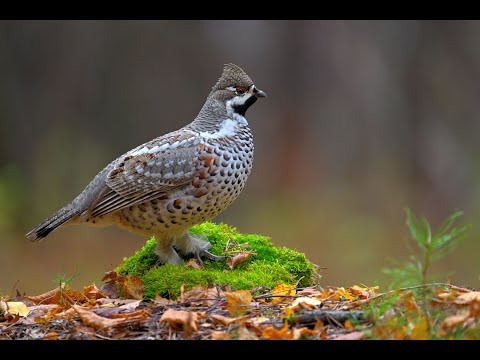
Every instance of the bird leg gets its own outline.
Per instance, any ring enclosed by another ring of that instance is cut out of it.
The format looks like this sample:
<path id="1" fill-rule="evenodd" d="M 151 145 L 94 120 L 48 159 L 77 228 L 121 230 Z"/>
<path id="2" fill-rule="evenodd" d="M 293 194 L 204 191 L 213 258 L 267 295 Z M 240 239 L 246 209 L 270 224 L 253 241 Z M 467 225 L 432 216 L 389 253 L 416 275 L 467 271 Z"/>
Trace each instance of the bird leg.
<path id="1" fill-rule="evenodd" d="M 191 235 L 187 232 L 181 236 L 177 237 L 175 242 L 175 246 L 180 250 L 182 254 L 193 254 L 195 258 L 199 264 L 203 264 L 202 257 L 205 257 L 211 260 L 216 261 L 221 261 L 226 259 L 226 256 L 218 256 L 211 253 L 207 250 L 212 246 L 209 242 L 204 240 L 199 237 Z"/>

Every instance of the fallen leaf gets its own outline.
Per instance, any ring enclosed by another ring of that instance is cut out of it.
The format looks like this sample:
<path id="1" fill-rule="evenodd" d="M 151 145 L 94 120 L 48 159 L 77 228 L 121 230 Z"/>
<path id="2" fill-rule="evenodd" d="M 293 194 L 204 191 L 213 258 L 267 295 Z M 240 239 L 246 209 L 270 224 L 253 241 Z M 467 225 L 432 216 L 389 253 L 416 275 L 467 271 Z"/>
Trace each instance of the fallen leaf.
<path id="1" fill-rule="evenodd" d="M 120 310 L 124 312 L 127 311 L 132 311 L 136 310 L 139 305 L 141 304 L 142 300 L 135 300 L 137 301 L 132 301 L 127 303 L 120 306 L 119 307 Z"/>
<path id="2" fill-rule="evenodd" d="M 77 305 L 73 305 L 72 307 L 77 313 L 81 319 L 84 325 L 89 326 L 97 330 L 103 329 L 116 326 L 123 322 L 123 319 L 109 319 L 98 315 Z"/>
<path id="3" fill-rule="evenodd" d="M 307 306 L 313 307 L 318 306 L 322 304 L 322 301 L 319 300 L 314 298 L 304 297 L 298 297 L 300 298 L 296 298 L 291 305 L 293 307 L 298 306 L 302 304 L 309 305 Z"/>
<path id="4" fill-rule="evenodd" d="M 421 318 L 418 322 L 414 324 L 410 334 L 409 337 L 410 340 L 427 340 L 429 337 L 428 326 L 426 318 Z"/>
<path id="5" fill-rule="evenodd" d="M 209 306 L 213 304 L 219 300 L 225 294 L 221 290 L 216 287 L 212 287 L 206 288 L 200 285 L 197 285 L 188 291 L 183 293 L 182 299 L 177 302 L 182 303 L 187 301 L 191 302 L 191 306 Z"/>
<path id="6" fill-rule="evenodd" d="M 104 281 L 109 280 L 113 281 L 117 281 L 118 276 L 116 272 L 114 271 L 108 271 L 110 272 L 106 272 L 104 276 L 103 276 L 101 280 Z"/>
<path id="7" fill-rule="evenodd" d="M 11 316 L 17 316 L 24 317 L 28 315 L 30 311 L 28 307 L 22 302 L 7 302 L 6 301 L 7 311 L 2 315 L 7 318 Z"/>
<path id="8" fill-rule="evenodd" d="M 302 296 L 320 296 L 322 293 L 320 291 L 313 287 L 309 287 L 311 288 L 306 288 L 297 292 L 297 295 Z"/>
<path id="9" fill-rule="evenodd" d="M 237 322 L 242 319 L 241 317 L 235 318 L 231 318 L 217 314 L 212 314 L 210 317 L 210 318 L 223 325 L 227 326 L 233 323 Z"/>
<path id="10" fill-rule="evenodd" d="M 262 333 L 262 337 L 266 339 L 275 340 L 291 340 L 293 336 L 292 332 L 290 330 L 289 332 L 288 324 L 285 320 L 283 327 L 280 329 L 276 329 L 273 325 L 269 325 Z"/>
<path id="11" fill-rule="evenodd" d="M 317 331 L 315 330 L 310 329 L 306 327 L 301 327 L 303 328 L 294 328 L 292 331 L 292 336 L 293 340 L 297 340 L 301 338 L 306 338 L 317 334 Z"/>
<path id="12" fill-rule="evenodd" d="M 364 333 L 360 331 L 355 331 L 349 333 L 340 335 L 332 339 L 333 340 L 361 340 L 365 338 L 365 333 Z"/>
<path id="13" fill-rule="evenodd" d="M 149 310 L 144 309 L 140 310 L 129 313 L 111 314 L 111 318 L 119 319 L 134 320 L 143 320 L 147 318 L 151 313 L 151 311 Z"/>
<path id="14" fill-rule="evenodd" d="M 451 329 L 457 326 L 458 325 L 462 324 L 470 317 L 469 313 L 466 313 L 462 315 L 453 315 L 446 317 L 442 323 L 442 328 L 447 329 Z"/>
<path id="15" fill-rule="evenodd" d="M 164 298 L 157 294 L 155 294 L 155 303 L 160 304 L 166 304 L 164 305 L 171 304 L 173 302 L 172 300 Z"/>
<path id="16" fill-rule="evenodd" d="M 254 252 L 241 252 L 237 254 L 234 257 L 228 258 L 227 262 L 226 262 L 230 269 L 233 269 L 238 266 L 245 261 L 251 256 L 256 256 L 258 255 Z"/>
<path id="17" fill-rule="evenodd" d="M 126 275 L 124 276 L 118 277 L 118 283 L 121 289 L 122 294 L 126 298 L 139 300 L 143 300 L 144 289 L 144 285 L 143 281 L 139 278 L 133 275 Z"/>
<path id="18" fill-rule="evenodd" d="M 198 331 L 197 327 L 199 319 L 199 314 L 195 312 L 191 312 L 187 311 L 169 309 L 164 312 L 159 321 L 160 323 L 167 322 L 172 328 L 177 329 L 183 329 L 186 338 L 189 338 L 194 333 Z"/>
<path id="19" fill-rule="evenodd" d="M 250 292 L 246 290 L 239 290 L 232 292 L 226 292 L 224 293 L 228 305 L 227 309 L 232 317 L 236 317 L 244 314 L 247 312 L 252 301 L 252 296 Z"/>
<path id="20" fill-rule="evenodd" d="M 463 305 L 464 304 L 469 304 L 475 301 L 480 301 L 480 292 L 478 291 L 471 291 L 473 292 L 465 293 L 464 293 L 457 297 L 454 301 L 454 303 Z"/>
<path id="21" fill-rule="evenodd" d="M 284 301 L 286 296 L 292 296 L 296 294 L 296 285 L 277 284 L 271 292 L 272 294 L 272 300 L 271 304 L 276 304 L 281 302 Z"/>
<path id="22" fill-rule="evenodd" d="M 258 336 L 255 333 L 250 331 L 243 325 L 238 329 L 239 337 L 238 335 L 238 340 L 259 340 Z"/>
<path id="23" fill-rule="evenodd" d="M 118 289 L 117 284 L 115 281 L 111 280 L 101 285 L 100 290 L 103 294 L 107 295 L 107 297 L 111 299 L 115 299 L 118 298 Z"/>
<path id="24" fill-rule="evenodd" d="M 60 298 L 60 287 L 58 287 L 45 293 L 37 296 L 24 296 L 24 298 L 30 301 L 34 304 L 36 305 L 43 304 L 56 304 L 59 302 Z"/>
<path id="25" fill-rule="evenodd" d="M 101 292 L 96 286 L 95 284 L 92 284 L 88 286 L 83 286 L 85 296 L 90 299 L 92 299 L 92 298 L 97 300 L 103 298 L 108 297 L 105 293 Z"/>
<path id="26" fill-rule="evenodd" d="M 205 268 L 202 265 L 198 264 L 198 263 L 195 258 L 191 258 L 186 264 L 185 266 L 191 268 L 199 270 L 203 270 Z"/>
<path id="27" fill-rule="evenodd" d="M 348 291 L 344 289 L 346 288 L 340 287 L 335 291 L 336 293 L 336 294 L 343 298 L 347 300 L 354 300 L 357 298 L 353 295 Z"/>
<path id="28" fill-rule="evenodd" d="M 228 334 L 224 331 L 211 331 L 211 339 L 214 340 L 227 340 L 229 339 Z"/>
<path id="29" fill-rule="evenodd" d="M 50 332 L 43 337 L 42 340 L 58 340 L 58 333 L 54 331 L 52 332 Z"/>
<path id="30" fill-rule="evenodd" d="M 351 322 L 350 320 L 346 320 L 344 324 L 344 327 L 347 329 L 354 329 L 354 327 Z"/>

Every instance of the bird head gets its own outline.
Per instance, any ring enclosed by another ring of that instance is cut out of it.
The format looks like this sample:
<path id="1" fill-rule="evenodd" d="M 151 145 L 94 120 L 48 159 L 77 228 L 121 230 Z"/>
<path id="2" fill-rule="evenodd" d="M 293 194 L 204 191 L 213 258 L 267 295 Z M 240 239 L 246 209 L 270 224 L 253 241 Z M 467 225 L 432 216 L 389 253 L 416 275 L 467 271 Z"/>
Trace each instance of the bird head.
<path id="1" fill-rule="evenodd" d="M 239 67 L 233 64 L 224 64 L 223 73 L 213 88 L 209 96 L 211 98 L 224 102 L 226 106 L 230 106 L 234 112 L 244 116 L 246 111 L 258 98 L 262 98 L 267 96 L 266 93 L 257 88 L 256 87 L 248 75 Z"/>

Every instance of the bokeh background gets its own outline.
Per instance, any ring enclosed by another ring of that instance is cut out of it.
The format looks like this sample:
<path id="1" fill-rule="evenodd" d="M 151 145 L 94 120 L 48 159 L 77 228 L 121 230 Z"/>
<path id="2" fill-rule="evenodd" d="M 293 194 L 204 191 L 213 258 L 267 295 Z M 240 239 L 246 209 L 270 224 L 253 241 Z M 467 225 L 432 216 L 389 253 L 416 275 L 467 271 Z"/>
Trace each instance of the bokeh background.
<path id="1" fill-rule="evenodd" d="M 144 238 L 112 228 L 70 227 L 56 231 L 43 244 L 28 243 L 23 234 L 74 198 L 105 165 L 131 148 L 189 123 L 196 115 L 227 61 L 240 65 L 269 97 L 257 103 L 246 113 L 255 136 L 255 159 L 253 172 L 241 197 L 216 220 L 235 226 L 241 231 L 269 235 L 276 245 L 297 248 L 322 268 L 322 285 L 347 286 L 360 283 L 385 286 L 388 280 L 381 272 L 387 257 L 407 258 L 404 240 L 407 234 L 403 209 L 407 206 L 427 217 L 434 226 L 457 208 L 466 211 L 462 221 L 474 224 L 469 237 L 459 250 L 432 269 L 437 272 L 451 272 L 454 283 L 476 287 L 480 286 L 479 230 L 476 225 L 480 212 L 480 21 L 4 21 L 0 21 L 0 294 L 12 294 L 14 288 L 32 295 L 51 289 L 56 275 L 79 273 L 72 285 L 100 284 L 100 278 L 145 242 Z"/>

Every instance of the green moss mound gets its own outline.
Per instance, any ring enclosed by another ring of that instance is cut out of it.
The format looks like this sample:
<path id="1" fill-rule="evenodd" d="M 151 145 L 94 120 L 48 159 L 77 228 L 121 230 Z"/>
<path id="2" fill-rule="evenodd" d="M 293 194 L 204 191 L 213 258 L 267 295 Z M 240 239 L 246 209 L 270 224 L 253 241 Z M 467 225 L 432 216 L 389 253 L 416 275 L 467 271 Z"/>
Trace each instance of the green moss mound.
<path id="1" fill-rule="evenodd" d="M 211 284 L 229 284 L 233 290 L 245 289 L 247 290 L 262 286 L 273 287 L 278 284 L 297 284 L 301 287 L 308 286 L 315 284 L 317 278 L 315 265 L 308 261 L 304 254 L 285 247 L 275 247 L 268 237 L 254 234 L 241 234 L 236 229 L 225 224 L 216 224 L 208 222 L 192 227 L 189 231 L 193 234 L 206 238 L 212 245 L 209 251 L 217 255 L 223 255 L 228 241 L 251 246 L 246 250 L 257 252 L 257 257 L 251 256 L 236 268 L 232 270 L 227 266 L 225 261 L 215 262 L 205 258 L 204 270 L 186 267 L 184 261 L 179 267 L 168 264 L 160 266 L 156 265 L 157 257 L 154 252 L 157 241 L 153 238 L 147 241 L 145 245 L 132 256 L 124 259 L 123 263 L 115 270 L 121 275 L 131 274 L 139 277 L 145 282 L 145 299 L 152 299 L 157 294 L 163 297 L 174 299 L 179 295 L 181 285 L 184 284 L 186 291 L 198 284 L 206 287 Z"/>

